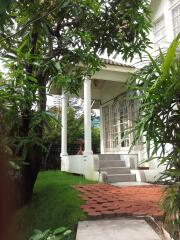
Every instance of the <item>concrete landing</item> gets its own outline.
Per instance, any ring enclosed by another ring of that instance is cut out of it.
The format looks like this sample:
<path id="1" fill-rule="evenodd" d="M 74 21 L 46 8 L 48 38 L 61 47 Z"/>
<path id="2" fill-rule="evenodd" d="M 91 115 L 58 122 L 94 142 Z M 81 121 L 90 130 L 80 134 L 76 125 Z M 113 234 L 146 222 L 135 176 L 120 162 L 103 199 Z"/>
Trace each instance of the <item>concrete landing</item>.
<path id="1" fill-rule="evenodd" d="M 85 221 L 79 222 L 77 231 L 76 240 L 129 240 L 160 240 L 159 236 L 158 236 L 152 228 L 147 224 L 145 220 L 141 220 L 124 218 L 119 218 L 121 219 L 109 220 L 103 220 Z"/>
<path id="2" fill-rule="evenodd" d="M 150 183 L 142 182 L 116 182 L 118 183 L 113 183 L 110 185 L 119 186 L 117 187 L 130 186 L 141 186 L 152 185 Z"/>

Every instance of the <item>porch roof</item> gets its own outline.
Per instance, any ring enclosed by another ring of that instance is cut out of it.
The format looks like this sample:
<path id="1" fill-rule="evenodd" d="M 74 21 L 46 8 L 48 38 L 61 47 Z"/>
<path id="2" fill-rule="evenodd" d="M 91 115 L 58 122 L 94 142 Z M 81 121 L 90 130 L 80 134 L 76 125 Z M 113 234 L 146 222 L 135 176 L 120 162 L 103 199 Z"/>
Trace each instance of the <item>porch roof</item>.
<path id="1" fill-rule="evenodd" d="M 102 58 L 101 59 L 105 65 L 97 72 L 91 77 L 91 98 L 93 102 L 92 108 L 97 109 L 101 106 L 99 105 L 107 102 L 111 99 L 115 97 L 124 92 L 125 83 L 126 83 L 129 78 L 136 70 L 137 69 L 133 66 L 128 64 L 117 62 L 113 60 Z M 57 95 L 61 94 L 61 88 L 58 88 L 54 86 L 51 86 L 50 93 L 53 94 Z M 79 90 L 78 95 L 80 98 L 84 98 L 84 91 L 83 87 Z M 75 95 L 70 95 L 73 96 Z"/>
<path id="2" fill-rule="evenodd" d="M 133 66 L 128 64 L 117 62 L 113 60 L 102 58 L 101 59 L 105 64 L 105 66 L 104 66 L 91 77 L 91 79 L 101 80 L 110 81 L 120 82 L 122 83 L 126 82 L 128 77 L 133 73 L 135 72 L 136 68 Z"/>
<path id="3" fill-rule="evenodd" d="M 102 58 L 100 59 L 107 65 L 111 65 L 124 67 L 131 68 L 135 68 L 135 67 L 129 64 L 121 63 L 115 61 L 110 59 Z"/>
<path id="4" fill-rule="evenodd" d="M 99 108 L 99 103 L 103 104 L 103 103 L 108 101 L 114 97 L 115 97 L 123 92 L 124 92 L 124 88 L 125 84 L 130 76 L 137 70 L 134 66 L 122 63 L 117 62 L 109 59 L 105 59 L 103 58 L 102 60 L 105 64 L 105 66 L 101 68 L 101 70 L 95 73 L 91 78 L 91 96 L 92 100 L 96 100 L 93 105 L 93 108 Z M 83 88 L 79 90 L 79 97 L 84 98 L 83 92 Z"/>

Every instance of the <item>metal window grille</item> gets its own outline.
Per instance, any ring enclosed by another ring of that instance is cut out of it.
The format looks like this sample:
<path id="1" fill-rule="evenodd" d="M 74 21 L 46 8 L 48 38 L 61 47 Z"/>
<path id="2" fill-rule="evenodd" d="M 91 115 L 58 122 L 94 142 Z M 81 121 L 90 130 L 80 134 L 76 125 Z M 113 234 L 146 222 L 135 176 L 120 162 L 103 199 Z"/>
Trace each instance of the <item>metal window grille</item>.
<path id="1" fill-rule="evenodd" d="M 154 24 L 154 30 L 153 28 L 154 36 L 154 43 L 158 45 L 163 44 L 161 43 L 165 42 L 166 36 L 166 31 L 165 27 L 164 16 L 160 17 Z"/>
<path id="2" fill-rule="evenodd" d="M 133 121 L 135 120 L 135 105 L 133 101 L 128 101 L 124 99 L 121 99 L 115 103 L 107 105 L 102 108 L 103 126 L 104 145 L 106 149 L 110 149 L 119 150 L 122 148 L 126 148 L 130 147 L 133 138 L 133 134 L 129 132 L 133 125 Z"/>
<path id="3" fill-rule="evenodd" d="M 110 105 L 106 106 L 102 108 L 103 118 L 103 128 L 104 136 L 103 134 L 104 138 L 104 144 L 105 148 L 111 148 L 111 136 L 110 125 L 111 127 L 110 122 L 111 118 L 110 111 Z"/>

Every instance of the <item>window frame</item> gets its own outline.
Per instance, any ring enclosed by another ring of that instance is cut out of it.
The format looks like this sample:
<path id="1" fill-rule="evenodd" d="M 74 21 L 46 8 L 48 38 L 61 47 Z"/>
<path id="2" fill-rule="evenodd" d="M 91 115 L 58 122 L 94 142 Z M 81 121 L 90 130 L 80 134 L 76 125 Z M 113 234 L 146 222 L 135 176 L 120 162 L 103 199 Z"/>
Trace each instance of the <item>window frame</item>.
<path id="1" fill-rule="evenodd" d="M 176 37 L 180 32 L 180 22 L 179 20 L 179 24 L 176 26 L 175 27 L 174 22 L 173 11 L 177 8 L 179 8 L 179 15 L 174 18 L 179 18 L 180 19 L 180 1 L 179 0 L 175 0 L 177 1 L 173 3 L 170 8 L 171 14 L 172 23 L 173 31 L 173 36 Z M 176 34 L 176 29 L 179 29 L 179 30 Z"/>
<path id="2" fill-rule="evenodd" d="M 160 45 L 164 42 L 166 41 L 166 32 L 165 19 L 164 14 L 162 15 L 154 21 L 153 26 L 154 43 L 156 45 Z M 158 23 L 162 20 L 163 22 L 163 27 L 162 27 L 157 31 L 156 27 L 157 23 Z M 162 31 L 163 29 L 164 31 L 164 35 L 157 40 L 157 36 L 158 32 Z"/>
<path id="3" fill-rule="evenodd" d="M 130 131 L 126 129 L 128 128 L 126 127 L 131 128 L 135 119 L 134 109 L 135 105 L 134 100 L 133 103 L 129 100 L 123 99 L 125 98 L 119 98 L 116 103 L 112 102 L 103 106 L 102 107 L 103 130 L 103 143 L 105 152 L 110 151 L 114 151 L 116 152 L 122 150 L 129 150 L 130 147 L 133 139 L 133 134 L 128 132 Z"/>
<path id="4" fill-rule="evenodd" d="M 180 4 L 179 0 L 169 0 L 169 4 L 170 8 L 173 7 L 177 4 L 177 6 L 179 2 Z"/>

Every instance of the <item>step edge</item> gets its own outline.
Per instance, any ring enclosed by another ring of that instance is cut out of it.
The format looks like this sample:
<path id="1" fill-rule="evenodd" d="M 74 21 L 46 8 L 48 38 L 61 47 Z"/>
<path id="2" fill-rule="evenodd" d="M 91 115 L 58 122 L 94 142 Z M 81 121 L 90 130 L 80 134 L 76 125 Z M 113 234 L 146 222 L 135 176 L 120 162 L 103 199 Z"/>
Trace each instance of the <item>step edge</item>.
<path id="1" fill-rule="evenodd" d="M 101 167 L 104 169 L 126 169 L 130 170 L 130 168 L 128 167 Z"/>
<path id="2" fill-rule="evenodd" d="M 100 163 L 107 162 L 124 162 L 122 163 L 126 162 L 122 160 L 104 160 L 100 161 Z"/>
<path id="3" fill-rule="evenodd" d="M 109 177 L 114 176 L 125 176 L 123 175 L 128 176 L 136 176 L 136 174 L 130 174 L 132 173 L 126 174 L 128 173 L 122 174 L 124 173 L 120 174 L 107 174 L 107 178 L 109 175 Z"/>

